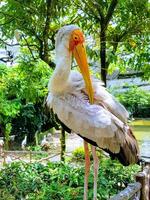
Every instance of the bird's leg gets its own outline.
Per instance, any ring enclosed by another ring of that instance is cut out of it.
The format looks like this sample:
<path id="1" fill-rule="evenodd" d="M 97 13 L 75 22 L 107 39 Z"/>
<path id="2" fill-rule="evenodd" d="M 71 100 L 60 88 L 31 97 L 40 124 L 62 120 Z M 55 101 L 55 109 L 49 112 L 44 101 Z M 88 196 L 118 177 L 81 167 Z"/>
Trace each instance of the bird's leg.
<path id="1" fill-rule="evenodd" d="M 98 173 L 99 161 L 98 157 L 96 153 L 96 147 L 92 145 L 91 144 L 91 148 L 93 157 L 93 163 L 94 167 L 93 165 L 94 169 L 94 193 L 93 200 L 97 200 L 97 183 Z"/>
<path id="2" fill-rule="evenodd" d="M 84 200 L 87 200 L 88 198 L 88 180 L 90 169 L 90 156 L 88 144 L 84 139 L 84 144 L 85 158 L 85 170 L 84 185 Z"/>

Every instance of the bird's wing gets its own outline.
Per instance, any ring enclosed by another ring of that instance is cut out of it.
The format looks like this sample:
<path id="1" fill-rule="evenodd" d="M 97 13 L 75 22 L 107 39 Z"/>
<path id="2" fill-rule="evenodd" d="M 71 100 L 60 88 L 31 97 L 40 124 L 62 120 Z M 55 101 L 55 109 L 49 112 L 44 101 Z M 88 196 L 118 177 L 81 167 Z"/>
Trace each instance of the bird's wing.
<path id="1" fill-rule="evenodd" d="M 93 79 L 94 96 L 95 100 L 96 103 L 100 103 L 106 107 L 109 111 L 119 119 L 125 123 L 127 123 L 128 118 L 129 116 L 128 112 L 122 104 L 120 104 L 118 100 L 107 91 L 105 87 L 103 87 L 102 82 L 96 79 Z"/>
<path id="2" fill-rule="evenodd" d="M 138 147 L 137 142 L 129 127 L 126 123 L 128 114 L 124 107 L 118 102 L 106 91 L 102 85 L 102 83 L 94 79 L 93 84 L 95 95 L 95 100 L 96 104 L 93 105 L 89 104 L 88 97 L 85 90 L 84 83 L 81 75 L 77 73 L 73 73 L 73 84 L 71 88 L 70 92 L 62 95 L 54 95 L 50 93 L 47 98 L 47 103 L 48 107 L 53 109 L 53 110 L 57 115 L 60 120 L 69 128 L 78 134 L 82 137 L 85 138 L 94 143 L 101 148 L 106 150 L 117 156 L 122 163 L 126 165 L 137 162 L 138 160 Z"/>
<path id="3" fill-rule="evenodd" d="M 127 118 L 128 120 L 129 115 L 127 111 L 123 105 L 119 103 L 119 101 L 107 91 L 105 87 L 103 87 L 103 85 L 102 81 L 99 80 L 93 77 L 92 76 L 92 81 L 94 92 L 94 103 L 97 104 L 101 104 L 107 108 L 110 112 L 118 118 L 125 123 L 127 123 Z M 70 77 L 71 81 L 70 83 L 74 83 L 77 87 L 75 88 L 79 90 L 84 90 L 85 94 L 86 92 L 86 91 L 82 75 L 79 72 L 75 71 L 71 71 Z"/>
<path id="4" fill-rule="evenodd" d="M 124 135 L 127 131 L 127 127 L 124 123 L 111 113 L 102 106 L 100 105 L 90 105 L 85 94 L 79 92 L 75 94 L 68 94 L 60 96 L 49 94 L 48 98 L 47 99 L 47 103 L 53 110 L 58 116 L 59 119 L 68 127 L 75 132 L 93 141 L 96 141 L 99 147 L 104 148 L 110 149 L 113 152 L 119 152 L 120 148 L 120 145 L 123 144 L 124 140 Z M 109 137 L 111 139 L 109 143 L 108 141 Z"/>

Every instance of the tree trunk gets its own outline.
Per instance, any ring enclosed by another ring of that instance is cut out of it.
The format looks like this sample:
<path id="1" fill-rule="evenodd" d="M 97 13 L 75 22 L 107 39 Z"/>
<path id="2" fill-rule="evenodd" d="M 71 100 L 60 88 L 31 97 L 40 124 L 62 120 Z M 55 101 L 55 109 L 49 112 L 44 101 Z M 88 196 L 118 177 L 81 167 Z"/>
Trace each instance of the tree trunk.
<path id="1" fill-rule="evenodd" d="M 61 161 L 65 161 L 65 155 L 66 145 L 65 136 L 65 132 L 64 128 L 61 128 L 61 139 L 60 137 L 61 145 Z"/>
<path id="2" fill-rule="evenodd" d="M 101 67 L 101 76 L 103 83 L 104 81 L 105 87 L 106 85 L 106 81 L 107 71 L 106 56 L 106 36 L 105 27 L 102 27 L 101 25 L 100 40 L 100 51 Z"/>
<path id="3" fill-rule="evenodd" d="M 111 0 L 110 4 L 108 8 L 107 14 L 105 16 L 103 10 L 102 11 L 101 6 L 97 7 L 99 15 L 100 23 L 100 29 L 101 27 L 100 34 L 100 51 L 101 67 L 101 76 L 103 83 L 104 81 L 104 83 L 106 87 L 106 82 L 107 72 L 109 64 L 109 63 L 106 62 L 106 34 L 109 23 L 112 17 L 116 7 L 118 3 L 118 0 Z"/>
<path id="4" fill-rule="evenodd" d="M 51 5 L 52 1 L 50 0 L 46 0 L 46 13 L 45 26 L 43 32 L 43 39 L 41 45 L 41 49 L 40 47 L 41 51 L 42 49 L 41 56 L 40 58 L 48 64 L 50 63 L 49 48 L 48 40 L 50 29 L 51 13 Z"/>

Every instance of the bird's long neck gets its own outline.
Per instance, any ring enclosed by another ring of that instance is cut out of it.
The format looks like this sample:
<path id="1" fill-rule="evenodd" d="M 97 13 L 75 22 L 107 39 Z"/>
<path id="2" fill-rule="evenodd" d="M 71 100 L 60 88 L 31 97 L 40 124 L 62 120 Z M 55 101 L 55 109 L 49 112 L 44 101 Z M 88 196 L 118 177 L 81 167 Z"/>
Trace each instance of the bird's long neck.
<path id="1" fill-rule="evenodd" d="M 58 94 L 56 93 L 59 93 L 64 92 L 66 87 L 67 87 L 69 76 L 71 68 L 71 54 L 67 48 L 60 48 L 60 49 L 56 51 L 56 67 L 52 76 L 50 80 L 49 87 L 50 92 Z"/>

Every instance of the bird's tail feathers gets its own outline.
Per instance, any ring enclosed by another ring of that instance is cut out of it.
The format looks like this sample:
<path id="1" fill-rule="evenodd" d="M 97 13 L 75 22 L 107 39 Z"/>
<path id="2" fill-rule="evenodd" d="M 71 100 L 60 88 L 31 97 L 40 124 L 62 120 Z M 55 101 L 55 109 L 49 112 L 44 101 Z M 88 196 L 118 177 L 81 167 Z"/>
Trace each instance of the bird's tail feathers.
<path id="1" fill-rule="evenodd" d="M 137 141 L 134 135 L 133 134 L 132 130 L 129 127 L 128 131 L 125 136 L 123 144 L 121 145 L 119 153 L 113 153 L 109 152 L 109 153 L 112 158 L 118 158 L 118 160 L 125 166 L 129 166 L 127 165 L 138 163 L 140 158 L 139 157 L 139 149 Z"/>

